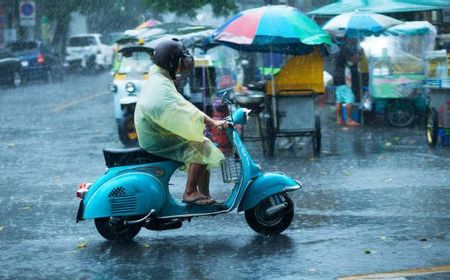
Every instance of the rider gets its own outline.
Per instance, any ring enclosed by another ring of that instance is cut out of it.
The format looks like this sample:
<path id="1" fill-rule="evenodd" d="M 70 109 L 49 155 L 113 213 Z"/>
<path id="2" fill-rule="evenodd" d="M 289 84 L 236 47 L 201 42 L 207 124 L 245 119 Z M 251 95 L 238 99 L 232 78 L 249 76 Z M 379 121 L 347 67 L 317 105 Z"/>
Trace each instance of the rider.
<path id="1" fill-rule="evenodd" d="M 202 135 L 206 124 L 221 129 L 227 128 L 226 122 L 212 119 L 189 102 L 177 91 L 174 83 L 181 73 L 190 73 L 194 65 L 193 58 L 183 44 L 175 38 L 162 41 L 155 46 L 153 59 L 155 64 L 150 68 L 148 80 L 143 84 L 143 88 L 136 106 L 134 119 L 140 147 L 153 154 L 184 163 L 188 171 L 188 176 L 185 190 L 183 196 L 183 202 L 199 205 L 208 205 L 216 202 L 210 197 L 209 188 L 210 169 L 219 166 L 224 157 L 220 150 L 207 138 Z"/>

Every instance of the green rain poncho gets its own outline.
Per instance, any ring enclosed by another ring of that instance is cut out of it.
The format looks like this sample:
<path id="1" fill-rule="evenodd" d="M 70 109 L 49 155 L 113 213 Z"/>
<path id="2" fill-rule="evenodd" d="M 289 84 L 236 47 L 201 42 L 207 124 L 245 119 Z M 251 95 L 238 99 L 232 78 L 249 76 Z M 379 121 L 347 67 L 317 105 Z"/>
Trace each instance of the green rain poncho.
<path id="1" fill-rule="evenodd" d="M 220 150 L 207 138 L 203 136 L 204 125 L 204 113 L 202 112 L 184 98 L 176 89 L 172 81 L 168 72 L 155 64 L 150 68 L 148 80 L 143 85 L 142 91 L 136 106 L 134 118 L 136 130 L 140 147 L 141 147 L 150 153 L 184 163 L 187 167 L 190 163 L 205 164 L 208 169 L 220 166 L 220 162 L 224 157 Z"/>

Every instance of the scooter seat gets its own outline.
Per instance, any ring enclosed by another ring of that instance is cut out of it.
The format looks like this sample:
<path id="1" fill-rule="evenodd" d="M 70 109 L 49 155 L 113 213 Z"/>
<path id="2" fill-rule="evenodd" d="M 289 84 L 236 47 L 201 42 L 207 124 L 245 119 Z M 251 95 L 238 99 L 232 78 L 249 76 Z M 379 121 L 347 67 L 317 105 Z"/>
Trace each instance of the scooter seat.
<path id="1" fill-rule="evenodd" d="M 113 167 L 130 165 L 150 163 L 164 161 L 168 161 L 168 159 L 149 153 L 143 149 L 138 147 L 139 148 L 112 149 L 108 148 L 103 150 L 105 161 L 107 167 Z"/>

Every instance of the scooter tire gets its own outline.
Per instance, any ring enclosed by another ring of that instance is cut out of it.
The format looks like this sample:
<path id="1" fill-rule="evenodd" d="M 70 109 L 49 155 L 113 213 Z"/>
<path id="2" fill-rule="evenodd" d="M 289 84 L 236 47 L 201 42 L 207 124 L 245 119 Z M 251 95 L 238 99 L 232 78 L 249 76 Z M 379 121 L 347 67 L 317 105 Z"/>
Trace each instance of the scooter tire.
<path id="1" fill-rule="evenodd" d="M 265 210 L 271 206 L 270 198 L 267 198 L 254 207 L 245 211 L 245 216 L 247 224 L 256 232 L 265 235 L 275 235 L 279 234 L 289 227 L 293 219 L 294 213 L 294 204 L 292 200 L 286 193 L 280 195 L 282 195 L 285 199 L 288 205 L 285 209 L 271 217 L 269 217 L 265 214 Z"/>
<path id="2" fill-rule="evenodd" d="M 130 225 L 126 225 L 114 226 L 110 221 L 110 217 L 104 218 L 98 218 L 94 219 L 95 225 L 97 230 L 101 236 L 108 240 L 113 241 L 128 241 L 133 239 L 140 231 L 142 226 L 141 224 Z"/>

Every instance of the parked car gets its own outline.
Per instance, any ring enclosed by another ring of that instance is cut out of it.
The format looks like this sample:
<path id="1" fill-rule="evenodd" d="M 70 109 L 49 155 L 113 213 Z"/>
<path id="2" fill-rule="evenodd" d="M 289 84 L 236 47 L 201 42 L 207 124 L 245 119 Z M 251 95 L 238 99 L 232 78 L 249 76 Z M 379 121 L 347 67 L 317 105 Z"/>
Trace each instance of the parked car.
<path id="1" fill-rule="evenodd" d="M 8 44 L 7 48 L 15 57 L 19 58 L 22 65 L 23 71 L 22 77 L 27 80 L 42 79 L 46 81 L 51 81 L 55 78 L 61 79 L 64 74 L 64 70 L 59 55 L 49 46 L 39 41 L 19 41 Z"/>
<path id="2" fill-rule="evenodd" d="M 83 35 L 70 36 L 66 49 L 66 59 L 65 66 L 71 69 L 83 68 L 89 70 L 97 70 L 109 68 L 112 66 L 113 56 L 113 47 L 103 43 L 101 34 L 83 34 Z"/>
<path id="3" fill-rule="evenodd" d="M 12 55 L 12 54 L 5 49 L 0 49 L 0 84 L 6 84 L 12 86 L 19 86 L 22 82 L 22 66 L 20 60 Z"/>

